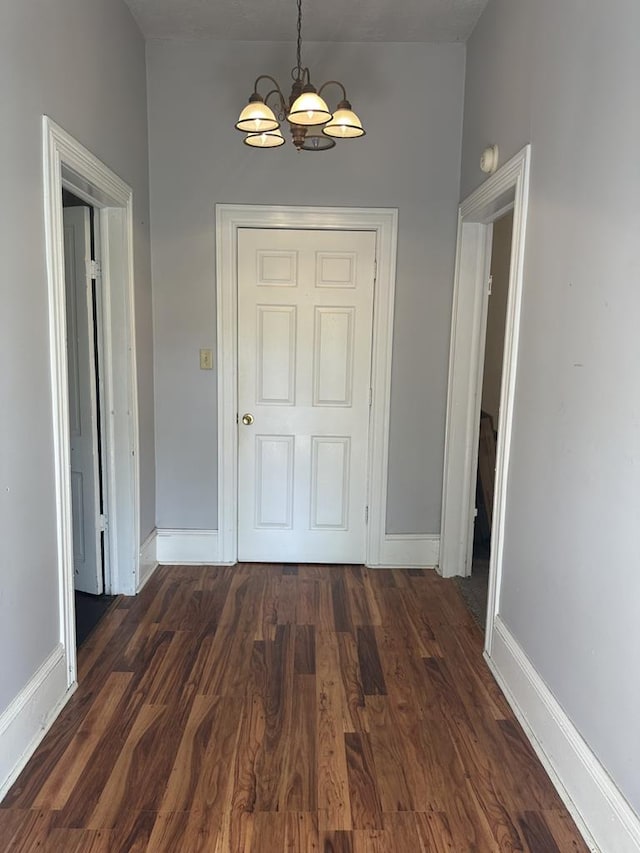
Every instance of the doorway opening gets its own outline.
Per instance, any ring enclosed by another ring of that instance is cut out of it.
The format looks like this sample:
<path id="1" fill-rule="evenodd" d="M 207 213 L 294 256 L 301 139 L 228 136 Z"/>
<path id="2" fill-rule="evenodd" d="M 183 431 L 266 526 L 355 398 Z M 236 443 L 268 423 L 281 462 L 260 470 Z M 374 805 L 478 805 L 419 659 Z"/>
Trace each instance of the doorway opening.
<path id="1" fill-rule="evenodd" d="M 464 578 L 458 578 L 458 583 L 470 611 L 483 630 L 486 623 L 495 483 L 496 451 L 498 436 L 501 385 L 503 369 L 505 332 L 509 286 L 513 224 L 513 208 L 493 222 L 489 282 L 487 290 L 488 303 L 486 313 L 484 349 L 482 365 L 480 417 L 478 427 L 478 459 L 476 471 L 474 526 L 470 574 Z"/>
<path id="2" fill-rule="evenodd" d="M 71 458 L 70 368 L 67 345 L 67 291 L 65 255 L 65 226 L 64 189 L 86 204 L 67 207 L 67 216 L 74 210 L 78 228 L 85 233 L 85 247 L 77 257 L 76 266 L 83 271 L 81 309 L 87 336 L 98 340 L 100 378 L 96 380 L 94 347 L 87 347 L 88 354 L 83 361 L 90 382 L 99 388 L 102 417 L 99 446 L 96 425 L 87 455 L 94 458 L 82 470 L 94 469 L 88 492 L 95 492 L 92 511 L 98 521 L 87 526 L 86 553 L 94 552 L 95 593 L 135 595 L 139 582 L 140 541 L 139 530 L 138 414 L 135 339 L 133 232 L 133 196 L 131 188 L 90 152 L 48 117 L 43 115 L 44 205 L 48 288 L 55 494 L 57 521 L 57 565 L 60 593 L 59 606 L 60 652 L 65 662 L 68 697 L 76 685 L 75 577 L 73 508 L 74 498 Z M 103 315 L 96 331 L 93 320 L 93 298 L 88 298 L 87 277 L 99 277 L 97 316 Z M 100 269 L 91 268 L 91 215 L 93 209 L 93 241 L 100 257 Z M 95 466 L 102 457 L 102 475 Z"/>
<path id="3" fill-rule="evenodd" d="M 523 290 L 525 241 L 529 188 L 531 146 L 527 145 L 463 201 L 459 208 L 455 279 L 453 300 L 445 445 L 439 570 L 444 577 L 467 577 L 471 574 L 474 538 L 479 435 L 490 278 L 493 225 L 512 210 L 513 214 L 500 391 L 495 454 L 495 475 L 491 505 L 490 544 L 484 656 L 491 659 L 495 621 L 499 613 L 510 453 L 515 397 L 520 319 Z"/>
<path id="4" fill-rule="evenodd" d="M 75 621 L 76 648 L 80 647 L 107 611 L 115 596 L 105 594 L 108 552 L 105 534 L 107 523 L 104 472 L 105 429 L 103 364 L 104 344 L 99 236 L 96 230 L 96 209 L 63 187 L 62 196 L 64 231 L 64 246 L 69 422 L 73 545 Z"/>

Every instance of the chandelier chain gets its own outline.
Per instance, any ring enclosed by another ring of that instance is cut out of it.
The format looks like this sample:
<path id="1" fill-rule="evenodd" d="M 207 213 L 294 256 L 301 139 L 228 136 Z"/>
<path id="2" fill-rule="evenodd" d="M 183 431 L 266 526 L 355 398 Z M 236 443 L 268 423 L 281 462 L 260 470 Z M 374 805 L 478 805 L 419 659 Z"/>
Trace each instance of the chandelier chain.
<path id="1" fill-rule="evenodd" d="M 297 30 L 297 66 L 298 80 L 302 76 L 301 55 L 301 40 L 302 18 L 302 0 L 297 0 L 298 13 Z"/>

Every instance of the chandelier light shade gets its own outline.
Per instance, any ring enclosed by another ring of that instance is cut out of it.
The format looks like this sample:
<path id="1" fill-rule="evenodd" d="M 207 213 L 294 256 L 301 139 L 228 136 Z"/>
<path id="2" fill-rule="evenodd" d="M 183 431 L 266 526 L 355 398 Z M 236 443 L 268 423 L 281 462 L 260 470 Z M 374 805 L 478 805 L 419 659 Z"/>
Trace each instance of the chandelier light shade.
<path id="1" fill-rule="evenodd" d="M 280 127 L 280 123 L 270 107 L 265 103 L 260 95 L 254 93 L 246 107 L 243 109 L 235 126 L 239 130 L 249 133 L 257 133 L 275 130 Z"/>
<path id="2" fill-rule="evenodd" d="M 293 83 L 289 97 L 285 97 L 277 81 L 269 75 L 260 75 L 255 82 L 253 92 L 248 103 L 241 112 L 235 127 L 246 135 L 243 143 L 254 148 L 273 148 L 282 146 L 286 141 L 279 128 L 287 120 L 294 145 L 298 150 L 313 151 L 329 150 L 335 146 L 335 139 L 357 138 L 366 135 L 362 123 L 351 107 L 343 84 L 335 80 L 326 81 L 318 90 L 311 84 L 309 68 L 302 66 L 301 51 L 302 0 L 297 0 L 297 63 L 292 72 Z M 338 86 L 343 98 L 338 102 L 336 110 L 332 112 L 323 96 L 323 91 L 330 86 Z M 272 87 L 263 98 L 258 90 L 262 81 L 267 81 Z"/>
<path id="3" fill-rule="evenodd" d="M 279 128 L 259 133 L 250 133 L 245 137 L 244 142 L 246 145 L 257 148 L 275 148 L 285 144 L 285 140 Z"/>
<path id="4" fill-rule="evenodd" d="M 303 92 L 292 104 L 287 119 L 290 123 L 297 124 L 304 126 L 313 126 L 326 124 L 333 117 L 325 101 L 319 96 L 311 85 L 308 85 Z"/>
<path id="5" fill-rule="evenodd" d="M 339 103 L 337 108 L 329 122 L 323 126 L 322 132 L 328 136 L 338 138 L 355 138 L 366 135 L 359 118 L 353 111 L 349 102 L 345 99 Z"/>

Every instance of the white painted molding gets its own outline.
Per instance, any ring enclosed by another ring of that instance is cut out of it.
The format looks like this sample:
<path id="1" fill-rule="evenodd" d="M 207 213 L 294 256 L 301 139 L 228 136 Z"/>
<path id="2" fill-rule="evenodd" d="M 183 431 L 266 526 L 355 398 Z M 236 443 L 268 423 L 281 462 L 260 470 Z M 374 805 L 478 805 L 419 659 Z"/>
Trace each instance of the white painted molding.
<path id="1" fill-rule="evenodd" d="M 233 565 L 236 561 L 222 560 L 219 532 L 215 530 L 177 529 L 158 529 L 156 533 L 156 552 L 157 560 L 160 565 Z"/>
<path id="2" fill-rule="evenodd" d="M 592 851 L 607 853 L 640 853 L 640 817 L 633 810 L 559 704 L 501 618 L 497 616 L 494 621 L 493 640 L 491 654 L 484 652 L 487 662 L 538 756 Z"/>
<path id="3" fill-rule="evenodd" d="M 512 206 L 514 213 L 498 429 L 496 456 L 496 472 L 492 521 L 488 603 L 485 648 L 491 653 L 494 620 L 498 612 L 504 541 L 508 474 L 514 406 L 524 268 L 525 237 L 528 205 L 531 146 L 527 145 L 464 201 L 460 205 L 452 319 L 444 463 L 440 566 L 443 577 L 469 574 L 472 548 L 483 361 L 486 326 L 492 222 Z"/>
<path id="4" fill-rule="evenodd" d="M 239 228 L 309 228 L 325 230 L 367 230 L 376 232 L 377 275 L 374 296 L 374 322 L 372 352 L 372 401 L 368 452 L 369 516 L 366 562 L 379 565 L 384 545 L 386 518 L 391 372 L 395 295 L 398 211 L 391 208 L 346 208 L 234 205 L 216 205 L 217 343 L 218 385 L 218 521 L 220 563 L 234 563 L 237 558 L 237 454 L 237 232 Z"/>
<path id="5" fill-rule="evenodd" d="M 140 548 L 139 561 L 139 580 L 136 592 L 140 591 L 151 577 L 158 565 L 157 552 L 157 530 L 154 528 Z"/>
<path id="6" fill-rule="evenodd" d="M 367 566 L 371 568 L 434 568 L 438 566 L 440 537 L 436 535 L 414 534 L 385 534 L 379 554 L 379 563 L 368 562 Z"/>
<path id="7" fill-rule="evenodd" d="M 105 495 L 108 522 L 107 539 L 106 592 L 133 594 L 138 584 L 139 502 L 137 387 L 135 345 L 132 191 L 120 178 L 47 116 L 42 117 L 43 142 L 44 209 L 48 289 L 55 493 L 57 517 L 57 565 L 60 595 L 60 639 L 65 655 L 68 687 L 75 682 L 76 662 L 74 611 L 74 584 L 69 446 L 69 432 L 62 190 L 64 185 L 97 209 L 102 251 L 103 318 L 104 322 L 104 410 L 107 414 L 104 439 L 106 448 Z"/>
<path id="8" fill-rule="evenodd" d="M 24 688 L 14 699 L 0 716 L 0 801 L 2 800 L 44 737 L 53 722 L 76 688 L 76 683 L 68 684 L 65 652 L 62 644 L 58 644 Z"/>

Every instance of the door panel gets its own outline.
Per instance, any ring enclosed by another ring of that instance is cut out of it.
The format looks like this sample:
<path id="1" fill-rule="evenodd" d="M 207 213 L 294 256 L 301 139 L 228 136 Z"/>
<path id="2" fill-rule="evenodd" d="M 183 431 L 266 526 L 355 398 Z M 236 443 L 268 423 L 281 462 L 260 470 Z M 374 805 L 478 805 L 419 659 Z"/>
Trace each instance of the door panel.
<path id="1" fill-rule="evenodd" d="M 314 393 L 313 406 L 343 406 L 350 407 L 352 402 L 353 347 L 354 343 L 353 336 L 355 309 L 351 307 L 341 308 L 331 308 L 315 307 L 314 354 Z"/>
<path id="2" fill-rule="evenodd" d="M 241 229 L 238 234 L 239 496 L 238 514 L 239 560 L 360 563 L 365 560 L 365 521 L 370 375 L 375 264 L 375 233 L 369 232 L 257 229 Z M 245 412 L 254 418 L 248 425 L 241 420 Z"/>
<path id="3" fill-rule="evenodd" d="M 258 330 L 257 351 L 257 362 L 258 386 L 256 400 L 260 404 L 283 405 L 295 405 L 296 329 L 296 308 L 292 306 L 270 306 L 258 305 L 257 310 L 257 326 Z"/>
<path id="4" fill-rule="evenodd" d="M 71 480 L 75 586 L 78 590 L 95 594 L 103 593 L 103 581 L 101 535 L 98 522 L 100 513 L 98 441 L 97 436 L 98 422 L 95 367 L 95 349 L 91 281 L 87 269 L 87 262 L 90 258 L 90 213 L 87 207 L 64 208 L 65 289 L 66 302 Z"/>
<path id="5" fill-rule="evenodd" d="M 312 451 L 311 516 L 311 530 L 348 530 L 348 516 L 350 468 L 350 437 L 326 437 L 314 436 L 311 443 Z"/>

